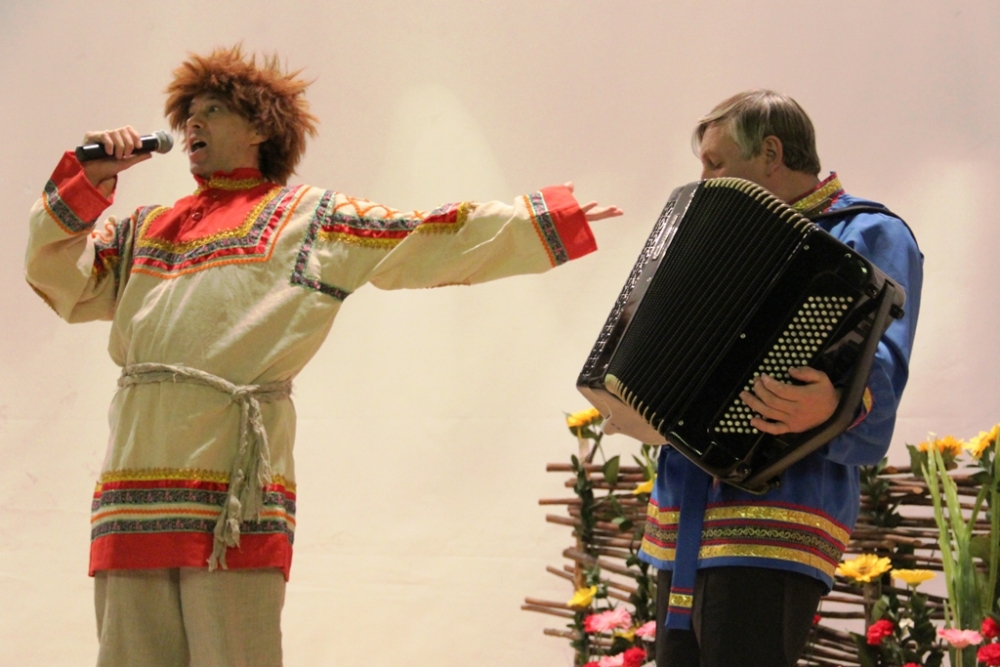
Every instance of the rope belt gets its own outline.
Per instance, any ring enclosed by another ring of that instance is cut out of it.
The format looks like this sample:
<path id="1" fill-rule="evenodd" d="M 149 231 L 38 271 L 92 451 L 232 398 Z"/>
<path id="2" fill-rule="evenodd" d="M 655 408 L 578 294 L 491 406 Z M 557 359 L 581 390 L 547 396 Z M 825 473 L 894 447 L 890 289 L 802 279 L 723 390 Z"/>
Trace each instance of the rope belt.
<path id="1" fill-rule="evenodd" d="M 123 388 L 136 385 L 169 382 L 180 382 L 207 386 L 228 395 L 241 408 L 239 447 L 231 470 L 226 500 L 214 529 L 214 546 L 208 562 L 210 572 L 220 566 L 226 570 L 226 548 L 240 546 L 240 521 L 259 520 L 264 500 L 264 490 L 271 482 L 270 455 L 267 436 L 260 409 L 261 403 L 278 401 L 289 397 L 292 389 L 291 380 L 255 385 L 238 385 L 204 371 L 179 365 L 155 363 L 141 363 L 124 367 L 117 386 Z"/>

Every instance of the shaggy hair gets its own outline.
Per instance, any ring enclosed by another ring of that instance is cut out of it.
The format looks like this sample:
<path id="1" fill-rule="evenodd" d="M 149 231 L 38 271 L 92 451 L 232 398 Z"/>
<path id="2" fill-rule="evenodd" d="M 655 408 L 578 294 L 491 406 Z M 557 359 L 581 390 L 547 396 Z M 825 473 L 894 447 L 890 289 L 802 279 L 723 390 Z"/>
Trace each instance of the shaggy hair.
<path id="1" fill-rule="evenodd" d="M 821 168 L 815 144 L 815 132 L 809 117 L 799 104 L 789 96 L 769 90 L 757 89 L 740 93 L 720 103 L 707 115 L 700 119 L 692 138 L 693 148 L 697 154 L 702 139 L 710 124 L 727 125 L 731 136 L 741 150 L 741 157 L 748 159 L 760 154 L 765 136 L 776 136 L 782 143 L 784 164 L 791 170 L 817 175 Z"/>
<path id="2" fill-rule="evenodd" d="M 307 134 L 315 136 L 318 119 L 310 113 L 304 94 L 311 82 L 297 78 L 301 70 L 285 73 L 280 67 L 277 54 L 263 57 L 259 68 L 254 54 L 245 58 L 238 43 L 235 47 L 215 49 L 209 56 L 192 55 L 173 72 L 174 78 L 165 91 L 168 96 L 164 111 L 173 130 L 179 132 L 185 127 L 192 99 L 199 94 L 214 94 L 268 138 L 259 147 L 260 170 L 266 178 L 279 184 L 285 184 L 304 154 Z"/>

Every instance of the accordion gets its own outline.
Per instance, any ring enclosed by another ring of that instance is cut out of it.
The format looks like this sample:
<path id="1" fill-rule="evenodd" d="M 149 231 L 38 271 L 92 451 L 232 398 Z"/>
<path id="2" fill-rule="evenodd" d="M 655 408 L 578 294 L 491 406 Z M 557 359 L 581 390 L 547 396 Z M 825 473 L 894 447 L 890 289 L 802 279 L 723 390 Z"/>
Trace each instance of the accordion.
<path id="1" fill-rule="evenodd" d="M 579 376 L 577 387 L 603 415 L 605 433 L 625 433 L 647 444 L 669 444 L 708 473 L 738 488 L 761 494 L 780 482 L 780 472 L 846 430 L 857 416 L 879 339 L 894 318 L 903 317 L 904 290 L 874 265 L 759 186 L 739 178 L 721 178 L 688 184 L 673 191 L 647 240 Z M 842 392 L 838 407 L 828 421 L 806 432 L 774 436 L 758 431 L 749 421 L 757 415 L 739 397 L 740 391 L 750 391 L 758 374 L 794 383 L 787 370 L 808 365 L 824 372 Z"/>

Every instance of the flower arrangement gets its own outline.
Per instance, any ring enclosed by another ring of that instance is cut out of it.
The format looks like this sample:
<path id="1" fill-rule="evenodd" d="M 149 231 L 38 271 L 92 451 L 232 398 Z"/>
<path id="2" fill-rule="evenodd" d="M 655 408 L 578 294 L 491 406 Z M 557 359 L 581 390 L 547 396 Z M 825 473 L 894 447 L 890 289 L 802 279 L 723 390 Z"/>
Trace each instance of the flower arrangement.
<path id="1" fill-rule="evenodd" d="M 814 621 L 810 644 L 799 663 L 800 667 L 944 667 L 1000 667 L 1000 586 L 997 561 L 1000 542 L 1000 462 L 996 455 L 1000 424 L 964 442 L 948 435 L 909 447 L 910 466 L 889 466 L 887 461 L 861 468 L 862 510 L 831 592 Z M 601 417 L 595 409 L 566 415 L 566 425 L 580 446 L 570 463 L 548 464 L 547 470 L 572 474 L 566 485 L 574 490 L 574 498 L 540 499 L 542 505 L 564 505 L 569 516 L 547 515 L 546 521 L 573 528 L 574 545 L 562 553 L 573 564 L 548 570 L 573 584 L 570 600 L 551 602 L 527 598 L 522 608 L 565 618 L 566 629 L 547 629 L 544 633 L 568 639 L 576 652 L 577 667 L 635 667 L 651 660 L 655 631 L 655 577 L 636 556 L 645 521 L 645 508 L 654 483 L 657 448 L 643 446 L 633 465 L 623 465 L 619 456 L 606 457 L 601 446 Z M 864 620 L 864 632 L 848 632 L 834 626 L 839 620 Z M 937 578 L 948 590 L 947 598 L 922 590 L 924 583 Z"/>
<path id="2" fill-rule="evenodd" d="M 933 571 L 918 569 L 893 569 L 890 558 L 863 553 L 856 558 L 844 561 L 837 569 L 836 574 L 864 588 L 865 616 L 870 623 L 864 635 L 853 633 L 861 665 L 917 665 L 921 667 L 940 667 L 945 650 L 937 638 L 927 597 L 916 590 L 920 585 L 936 576 Z M 886 577 L 906 583 L 908 595 L 902 596 L 895 588 L 882 586 Z"/>
<path id="3" fill-rule="evenodd" d="M 549 464 L 548 470 L 573 473 L 567 484 L 574 490 L 575 498 L 541 500 L 542 505 L 560 504 L 568 506 L 569 519 L 549 515 L 548 520 L 573 527 L 575 545 L 563 553 L 574 563 L 561 570 L 549 568 L 550 572 L 572 581 L 574 593 L 564 604 L 527 598 L 522 608 L 564 617 L 568 621 L 566 630 L 547 629 L 545 634 L 566 637 L 576 652 L 575 664 L 582 667 L 639 667 L 650 660 L 655 639 L 655 576 L 651 576 L 648 565 L 638 560 L 637 555 L 642 536 L 647 504 L 655 473 L 656 448 L 643 446 L 633 459 L 636 465 L 622 466 L 620 454 L 608 458 L 601 447 L 603 419 L 597 410 L 591 409 L 566 415 L 566 426 L 578 442 L 578 452 L 571 456 L 571 464 Z"/>
<path id="4" fill-rule="evenodd" d="M 931 495 L 935 521 L 939 530 L 939 546 L 948 594 L 948 603 L 945 607 L 945 627 L 940 633 L 951 645 L 951 661 L 954 666 L 974 667 L 978 661 L 976 647 L 983 639 L 977 631 L 989 616 L 996 611 L 1000 590 L 998 586 L 998 564 L 1000 557 L 1000 487 L 1000 457 L 995 456 L 996 444 L 1000 429 L 998 425 L 988 432 L 982 432 L 964 444 L 949 436 L 909 448 L 913 469 L 920 469 Z M 948 471 L 958 468 L 958 458 L 963 451 L 968 451 L 973 459 L 970 478 L 980 487 L 970 509 L 964 508 L 958 498 L 957 482 Z M 988 529 L 976 534 L 981 511 L 989 517 Z"/>
<path id="5" fill-rule="evenodd" d="M 911 460 L 910 468 L 892 468 L 885 462 L 861 470 L 863 503 L 861 516 L 847 551 L 858 556 L 844 560 L 838 568 L 835 591 L 848 592 L 854 588 L 866 626 L 864 634 L 851 633 L 861 667 L 940 667 L 947 653 L 952 667 L 1000 664 L 1000 645 L 995 641 L 999 591 L 997 577 L 1000 528 L 1000 465 L 995 454 L 1000 425 L 964 442 L 952 436 L 930 437 L 927 441 L 908 448 Z M 941 572 L 947 592 L 946 598 L 926 594 L 917 588 Z M 929 507 L 934 511 L 930 518 L 924 510 L 901 512 L 905 508 Z M 891 585 L 894 580 L 905 584 L 905 589 Z M 844 612 L 842 618 L 854 617 Z"/>

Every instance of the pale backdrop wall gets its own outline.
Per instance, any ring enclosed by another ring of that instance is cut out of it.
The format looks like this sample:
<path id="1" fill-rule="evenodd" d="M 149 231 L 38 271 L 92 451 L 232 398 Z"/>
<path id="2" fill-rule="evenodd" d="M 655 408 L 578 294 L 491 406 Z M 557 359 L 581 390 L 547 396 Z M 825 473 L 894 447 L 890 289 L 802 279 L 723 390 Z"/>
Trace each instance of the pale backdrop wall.
<path id="1" fill-rule="evenodd" d="M 309 96 L 322 125 L 298 172 L 301 180 L 404 208 L 426 208 L 457 199 L 507 199 L 547 184 L 575 179 L 581 198 L 619 204 L 628 216 L 596 226 L 600 252 L 548 274 L 474 287 L 391 294 L 367 287 L 348 301 L 325 347 L 297 381 L 300 513 L 294 567 L 283 616 L 288 665 L 570 666 L 571 654 L 563 641 L 541 636 L 548 618 L 519 611 L 523 596 L 568 599 L 568 585 L 543 572 L 570 540 L 565 530 L 546 524 L 537 498 L 562 494 L 560 477 L 543 472 L 546 461 L 565 461 L 575 444 L 563 426 L 563 413 L 587 407 L 574 388 L 575 377 L 669 190 L 699 176 L 688 140 L 693 121 L 728 94 L 763 85 L 795 95 L 815 120 L 824 168 L 837 170 L 850 192 L 883 201 L 910 222 L 927 257 L 924 301 L 911 374 L 892 451 L 896 457 L 930 430 L 967 437 L 999 420 L 1000 316 L 995 184 L 1000 178 L 999 3 L 980 1 L 700 2 L 510 0 L 499 2 L 191 2 L 3 0 L 0 4 L 0 121 L 6 146 L 0 185 L 5 233 L 0 258 L 0 665 L 92 665 L 96 644 L 87 562 L 89 501 L 106 442 L 106 410 L 118 372 L 105 353 L 108 324 L 68 325 L 58 320 L 22 281 L 27 213 L 62 151 L 77 144 L 85 131 L 131 123 L 145 133 L 164 126 L 162 89 L 185 53 L 241 41 L 251 50 L 278 51 L 289 65 L 316 79 Z M 174 150 L 123 175 L 114 214 L 154 202 L 168 203 L 193 189 L 182 150 Z M 633 443 L 615 438 L 607 448 L 631 454 Z"/>

